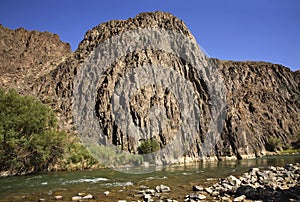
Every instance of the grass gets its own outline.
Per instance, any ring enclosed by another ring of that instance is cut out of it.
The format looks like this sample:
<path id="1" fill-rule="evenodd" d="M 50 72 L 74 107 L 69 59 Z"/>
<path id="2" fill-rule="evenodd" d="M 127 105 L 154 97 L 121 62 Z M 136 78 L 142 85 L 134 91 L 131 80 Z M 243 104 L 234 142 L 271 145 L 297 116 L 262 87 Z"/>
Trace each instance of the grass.
<path id="1" fill-rule="evenodd" d="M 288 154 L 295 154 L 300 153 L 300 149 L 296 149 L 293 148 L 289 149 L 283 150 L 279 152 L 281 155 Z"/>

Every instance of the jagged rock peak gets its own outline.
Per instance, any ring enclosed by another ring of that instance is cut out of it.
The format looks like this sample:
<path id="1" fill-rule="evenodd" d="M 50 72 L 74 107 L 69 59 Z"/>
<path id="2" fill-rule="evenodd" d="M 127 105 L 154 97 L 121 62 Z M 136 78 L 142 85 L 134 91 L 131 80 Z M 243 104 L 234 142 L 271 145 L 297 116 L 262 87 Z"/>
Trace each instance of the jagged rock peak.
<path id="1" fill-rule="evenodd" d="M 151 28 L 162 28 L 167 30 L 171 30 L 183 33 L 188 37 L 193 38 L 193 36 L 183 21 L 169 13 L 165 12 L 158 11 L 156 12 L 147 12 L 141 13 L 137 15 L 133 18 L 129 18 L 128 20 L 113 20 L 101 24 L 86 32 L 84 39 L 80 43 L 76 52 L 78 58 L 83 58 L 97 47 L 100 43 L 109 38 L 115 35 L 123 33 L 127 31 L 138 29 Z"/>
<path id="2" fill-rule="evenodd" d="M 1 86 L 17 88 L 19 87 L 11 84 L 21 80 L 26 80 L 24 77 L 40 75 L 41 73 L 45 73 L 56 67 L 56 65 L 63 58 L 71 54 L 71 50 L 70 45 L 61 41 L 59 35 L 48 32 L 30 31 L 20 28 L 13 30 L 0 25 L 0 75 Z M 17 80 L 14 82 L 11 80 L 13 79 Z"/>

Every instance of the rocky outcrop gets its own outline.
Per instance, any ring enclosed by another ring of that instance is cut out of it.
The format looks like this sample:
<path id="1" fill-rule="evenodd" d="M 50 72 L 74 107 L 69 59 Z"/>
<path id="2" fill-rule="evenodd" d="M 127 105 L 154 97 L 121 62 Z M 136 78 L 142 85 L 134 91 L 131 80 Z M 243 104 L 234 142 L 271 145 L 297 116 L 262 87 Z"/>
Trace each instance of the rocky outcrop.
<path id="1" fill-rule="evenodd" d="M 23 28 L 19 28 L 15 30 L 11 30 L 0 25 L 0 86 L 7 88 L 15 88 L 23 91 L 34 83 L 36 79 L 56 68 L 58 64 L 71 54 L 70 45 L 61 41 L 58 35 L 47 32 L 32 31 L 28 31 Z M 26 93 L 29 92 L 28 88 Z"/>
<path id="2" fill-rule="evenodd" d="M 1 86 L 8 87 L 14 87 L 25 93 L 34 95 L 53 108 L 59 118 L 61 127 L 71 132 L 76 132 L 72 113 L 74 85 L 74 81 L 83 63 L 100 44 L 112 37 L 131 30 L 151 28 L 157 28 L 175 31 L 193 40 L 193 36 L 182 21 L 168 13 L 157 12 L 153 13 L 142 13 L 131 19 L 120 21 L 116 20 L 101 24 L 88 31 L 74 53 L 70 53 L 70 47 L 59 40 L 58 36 L 49 33 L 31 32 L 21 29 L 13 31 L 1 26 L 0 31 L 1 39 L 0 56 Z M 236 62 L 205 58 L 207 64 L 214 64 L 223 80 L 226 92 L 226 103 L 227 109 L 221 136 L 213 150 L 200 158 L 213 158 L 217 159 L 230 158 L 243 158 L 264 155 L 268 147 L 268 141 L 270 137 L 276 137 L 283 143 L 289 144 L 295 140 L 296 133 L 300 130 L 300 107 L 299 72 L 293 72 L 287 68 L 280 65 L 263 62 Z M 188 146 L 187 155 L 196 160 L 201 154 L 211 118 L 211 99 L 209 90 L 202 78 L 197 77 L 197 73 L 193 67 L 181 58 L 169 53 L 149 49 L 140 51 L 134 51 L 124 56 L 107 68 L 105 75 L 97 86 L 97 93 L 95 103 L 91 110 L 95 111 L 101 129 L 111 144 L 118 145 L 124 150 L 130 152 L 136 152 L 140 142 L 133 140 L 117 126 L 112 116 L 111 97 L 118 82 L 129 71 L 141 65 L 149 65 L 154 64 L 166 66 L 177 72 L 185 79 L 190 81 L 195 88 L 196 98 L 199 104 L 199 130 L 192 144 Z M 152 106 L 159 106 L 165 110 L 166 116 L 170 121 L 167 129 L 161 133 L 157 134 L 156 138 L 162 148 L 174 139 L 173 133 L 177 130 L 180 123 L 181 111 L 175 96 L 162 86 L 147 86 L 133 96 L 130 106 L 131 118 L 136 125 L 149 127 L 149 120 L 146 114 Z"/>
<path id="3" fill-rule="evenodd" d="M 234 156 L 241 158 L 251 155 L 260 156 L 268 149 L 268 140 L 272 137 L 278 138 L 283 143 L 289 144 L 297 139 L 294 135 L 299 131 L 300 115 L 299 116 L 300 96 L 299 87 L 294 77 L 296 74 L 289 69 L 280 65 L 263 62 L 247 62 L 219 61 L 219 68 L 224 77 L 227 90 L 227 115 L 226 122 L 222 136 L 223 141 L 217 146 L 217 151 L 220 152 L 218 156 Z"/>

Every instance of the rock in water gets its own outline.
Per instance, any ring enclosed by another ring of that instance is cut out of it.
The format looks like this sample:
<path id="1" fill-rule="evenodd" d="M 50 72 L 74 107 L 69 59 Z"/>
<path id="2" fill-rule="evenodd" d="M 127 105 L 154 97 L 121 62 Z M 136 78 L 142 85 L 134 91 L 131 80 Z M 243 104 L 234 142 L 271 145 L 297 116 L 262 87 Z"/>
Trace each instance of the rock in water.
<path id="1" fill-rule="evenodd" d="M 89 199 L 93 199 L 95 197 L 93 195 L 89 194 L 83 197 L 81 198 L 85 200 Z"/>
<path id="2" fill-rule="evenodd" d="M 170 187 L 169 187 L 165 185 L 161 185 L 156 187 L 156 191 L 160 193 L 169 192 L 171 191 Z"/>
<path id="3" fill-rule="evenodd" d="M 64 197 L 60 195 L 58 195 L 53 197 L 55 198 L 53 199 L 58 200 L 60 200 Z"/>
<path id="4" fill-rule="evenodd" d="M 78 201 L 82 199 L 82 197 L 80 196 L 73 196 L 72 199 L 72 201 Z"/>

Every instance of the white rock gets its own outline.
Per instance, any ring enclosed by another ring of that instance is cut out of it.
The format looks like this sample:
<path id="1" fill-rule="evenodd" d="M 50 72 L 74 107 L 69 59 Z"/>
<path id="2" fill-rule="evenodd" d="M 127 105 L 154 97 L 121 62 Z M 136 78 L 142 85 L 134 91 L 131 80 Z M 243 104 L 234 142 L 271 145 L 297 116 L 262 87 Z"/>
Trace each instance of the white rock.
<path id="1" fill-rule="evenodd" d="M 84 199 L 93 199 L 94 198 L 93 195 L 89 194 L 81 198 Z"/>
<path id="2" fill-rule="evenodd" d="M 237 202 L 243 201 L 247 198 L 246 197 L 245 195 L 241 195 L 241 196 L 234 198 L 234 200 L 232 201 Z"/>
<path id="3" fill-rule="evenodd" d="M 78 201 L 82 199 L 82 197 L 80 196 L 73 196 L 72 199 L 72 201 Z"/>
<path id="4" fill-rule="evenodd" d="M 198 199 L 202 200 L 207 198 L 206 197 L 206 196 L 202 194 L 198 194 Z"/>
<path id="5" fill-rule="evenodd" d="M 143 198 L 145 202 L 149 202 L 151 199 L 151 195 L 149 194 L 144 194 Z"/>
<path id="6" fill-rule="evenodd" d="M 204 188 L 201 186 L 193 186 L 193 191 L 203 191 Z"/>
<path id="7" fill-rule="evenodd" d="M 220 199 L 224 202 L 229 202 L 233 201 L 229 198 L 225 196 Z"/>
<path id="8" fill-rule="evenodd" d="M 157 192 L 170 192 L 171 191 L 170 187 L 169 187 L 165 185 L 159 185 L 161 186 L 157 186 L 156 189 Z"/>
<path id="9" fill-rule="evenodd" d="M 53 199 L 58 200 L 60 200 L 64 197 L 60 195 L 58 195 L 53 197 L 55 198 Z"/>
<path id="10" fill-rule="evenodd" d="M 213 191 L 211 187 L 206 188 L 204 189 L 207 193 L 211 194 Z"/>
<path id="11" fill-rule="evenodd" d="M 106 194 L 106 196 L 110 194 L 110 192 L 109 191 L 105 191 L 104 194 L 105 196 Z"/>

